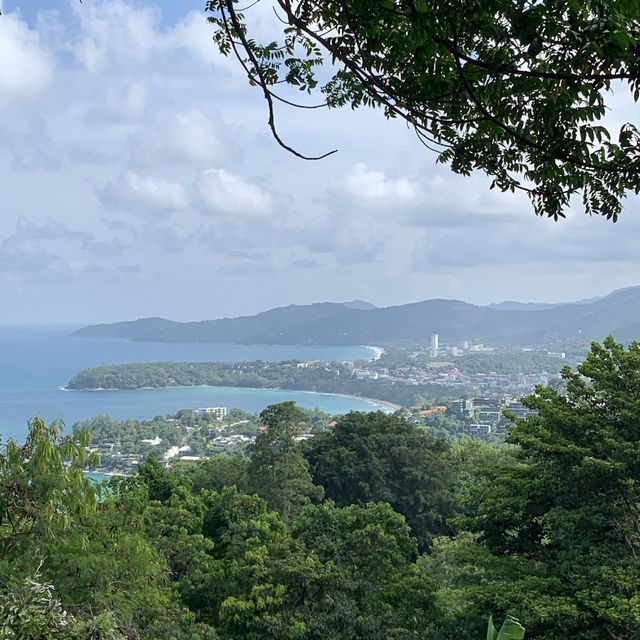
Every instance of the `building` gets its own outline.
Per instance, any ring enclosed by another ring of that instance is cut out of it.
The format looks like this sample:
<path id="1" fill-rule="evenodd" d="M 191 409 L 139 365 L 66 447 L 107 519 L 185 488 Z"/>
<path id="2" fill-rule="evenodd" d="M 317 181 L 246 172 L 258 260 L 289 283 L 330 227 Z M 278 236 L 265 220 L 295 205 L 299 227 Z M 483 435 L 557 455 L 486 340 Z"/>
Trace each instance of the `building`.
<path id="1" fill-rule="evenodd" d="M 444 405 L 437 405 L 439 406 L 434 406 L 428 409 L 421 410 L 420 415 L 424 417 L 437 413 L 446 412 L 448 409 L 448 407 Z"/>
<path id="2" fill-rule="evenodd" d="M 465 429 L 470 436 L 477 438 L 486 439 L 492 431 L 492 425 L 488 424 L 470 424 Z"/>
<path id="3" fill-rule="evenodd" d="M 200 408 L 196 410 L 196 413 L 203 415 L 209 415 L 213 417 L 218 420 L 222 420 L 227 414 L 227 407 L 206 407 L 204 408 Z"/>
<path id="4" fill-rule="evenodd" d="M 433 333 L 430 337 L 430 344 L 429 351 L 430 357 L 435 358 L 438 356 L 439 348 L 439 337 L 437 333 Z"/>

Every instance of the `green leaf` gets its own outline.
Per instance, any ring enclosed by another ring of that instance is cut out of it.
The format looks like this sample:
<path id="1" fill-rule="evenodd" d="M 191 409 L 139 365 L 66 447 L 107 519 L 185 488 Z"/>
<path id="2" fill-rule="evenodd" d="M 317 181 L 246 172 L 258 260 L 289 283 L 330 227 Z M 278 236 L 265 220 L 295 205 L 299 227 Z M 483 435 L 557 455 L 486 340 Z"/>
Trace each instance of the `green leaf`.
<path id="1" fill-rule="evenodd" d="M 497 640 L 523 640 L 525 633 L 524 627 L 515 619 L 511 617 L 507 617 L 503 624 L 501 629 L 497 637 Z"/>
<path id="2" fill-rule="evenodd" d="M 493 618 L 491 615 L 488 622 L 487 639 L 488 640 L 496 640 L 497 638 L 497 632 L 493 623 Z"/>

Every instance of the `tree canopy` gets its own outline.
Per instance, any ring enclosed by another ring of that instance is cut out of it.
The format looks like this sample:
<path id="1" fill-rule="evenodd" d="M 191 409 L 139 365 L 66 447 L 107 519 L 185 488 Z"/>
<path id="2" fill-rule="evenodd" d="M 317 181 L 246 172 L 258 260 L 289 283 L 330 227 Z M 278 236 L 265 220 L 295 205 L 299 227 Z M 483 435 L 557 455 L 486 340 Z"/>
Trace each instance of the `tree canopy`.
<path id="1" fill-rule="evenodd" d="M 169 469 L 152 457 L 133 475 L 94 485 L 82 471 L 93 461 L 86 430 L 61 438 L 57 426 L 33 420 L 25 444 L 0 443 L 0 637 L 30 640 L 136 640 L 425 640 L 433 638 L 513 638 L 541 639 L 640 640 L 640 343 L 626 348 L 611 339 L 596 344 L 576 371 L 564 368 L 562 388 L 540 387 L 523 402 L 533 411 L 510 427 L 507 445 L 496 446 L 462 439 L 448 446 L 394 415 L 353 412 L 339 419 L 334 429 L 298 443 L 308 417 L 291 402 L 270 406 L 260 415 L 264 429 L 245 461 L 224 465 L 218 457 L 191 468 L 179 464 Z M 489 620 L 489 613 L 505 623 L 500 630 Z"/>
<path id="2" fill-rule="evenodd" d="M 517 420 L 507 440 L 517 447 L 517 464 L 500 462 L 487 468 L 481 480 L 471 487 L 467 502 L 470 514 L 459 521 L 460 528 L 480 536 L 474 541 L 465 534 L 454 543 L 445 542 L 439 551 L 449 558 L 446 569 L 453 593 L 463 581 L 468 604 L 473 600 L 481 608 L 488 606 L 486 598 L 504 602 L 500 592 L 509 588 L 514 595 L 508 604 L 519 613 L 532 637 L 544 640 L 561 637 L 638 639 L 640 624 L 640 598 L 637 587 L 640 576 L 640 448 L 640 344 L 633 343 L 628 350 L 609 338 L 602 345 L 595 343 L 583 364 L 574 372 L 565 368 L 566 393 L 543 387 L 524 401 L 537 415 Z M 473 573 L 478 574 L 480 565 L 485 567 L 486 588 L 476 585 L 462 558 L 475 556 Z M 461 575 L 452 579 L 451 558 L 456 556 Z M 430 559 L 431 570 L 442 571 Z"/>
<path id="3" fill-rule="evenodd" d="M 280 102 L 305 108 L 381 107 L 388 118 L 401 118 L 414 129 L 420 141 L 456 172 L 467 176 L 478 169 L 493 178 L 491 185 L 503 191 L 525 190 L 537 214 L 563 218 L 573 196 L 581 194 L 585 212 L 617 220 L 626 193 L 640 191 L 640 133 L 633 122 L 624 122 L 619 96 L 636 103 L 640 94 L 640 3 L 636 0 L 263 0 L 247 3 L 237 0 L 208 0 L 207 5 L 218 49 L 225 55 L 235 54 L 253 85 L 260 86 L 268 107 L 268 125 L 279 144 L 305 159 L 321 159 L 335 151 L 312 157 L 305 156 L 285 143 L 276 129 L 276 105 Z M 251 31 L 251 9 L 262 1 L 272 5 L 283 27 L 280 40 L 256 42 Z M 309 94 L 321 94 L 320 104 L 298 104 L 278 94 L 281 85 L 289 85 Z M 612 109 L 617 129 L 605 125 L 604 116 Z"/>
<path id="4" fill-rule="evenodd" d="M 445 519 L 451 512 L 452 501 L 450 490 L 451 473 L 446 455 L 447 445 L 442 441 L 435 440 L 403 419 L 381 413 L 365 413 L 351 412 L 340 419 L 334 430 L 316 435 L 309 443 L 305 455 L 311 466 L 313 480 L 324 488 L 326 498 L 334 500 L 338 505 L 365 504 L 377 501 L 388 502 L 395 510 L 404 515 L 421 545 L 427 545 L 431 536 L 447 532 Z"/>

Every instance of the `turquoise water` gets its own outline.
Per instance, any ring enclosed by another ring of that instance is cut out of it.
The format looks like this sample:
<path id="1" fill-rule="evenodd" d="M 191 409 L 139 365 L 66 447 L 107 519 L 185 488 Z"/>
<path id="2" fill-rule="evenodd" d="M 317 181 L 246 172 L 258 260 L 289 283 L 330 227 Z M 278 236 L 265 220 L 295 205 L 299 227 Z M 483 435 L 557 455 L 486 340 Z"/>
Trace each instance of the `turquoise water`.
<path id="1" fill-rule="evenodd" d="M 92 481 L 98 483 L 106 480 L 106 481 L 110 480 L 112 476 L 103 473 L 91 471 L 92 472 L 85 472 L 86 477 Z"/>
<path id="2" fill-rule="evenodd" d="M 223 406 L 256 412 L 273 403 L 291 400 L 306 408 L 318 407 L 329 413 L 342 413 L 352 410 L 374 410 L 381 407 L 369 401 L 305 392 L 217 387 L 196 387 L 148 390 L 85 392 L 60 390 L 79 369 L 106 364 L 163 361 L 239 361 L 248 360 L 280 361 L 289 359 L 343 361 L 372 357 L 371 350 L 363 346 L 263 345 L 238 345 L 227 343 L 189 344 L 138 343 L 121 340 L 94 338 L 74 338 L 69 335 L 77 327 L 0 327 L 0 434 L 4 440 L 10 437 L 22 440 L 26 433 L 26 422 L 36 414 L 48 420 L 63 419 L 70 427 L 74 422 L 99 414 L 108 414 L 117 419 L 130 417 L 144 419 L 175 412 L 180 409 L 207 406 Z"/>

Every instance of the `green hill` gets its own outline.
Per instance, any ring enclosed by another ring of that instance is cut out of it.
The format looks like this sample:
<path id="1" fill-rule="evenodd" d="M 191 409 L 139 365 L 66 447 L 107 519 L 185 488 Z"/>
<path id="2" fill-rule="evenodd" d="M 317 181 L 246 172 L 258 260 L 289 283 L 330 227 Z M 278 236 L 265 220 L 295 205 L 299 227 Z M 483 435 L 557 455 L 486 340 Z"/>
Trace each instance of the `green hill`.
<path id="1" fill-rule="evenodd" d="M 309 305 L 291 305 L 274 309 L 251 316 L 182 323 L 156 318 L 87 327 L 76 332 L 77 336 L 112 337 L 141 341 L 166 342 L 232 342 L 252 344 L 386 344 L 397 341 L 426 342 L 431 333 L 438 333 L 442 341 L 451 343 L 467 340 L 501 346 L 549 344 L 555 342 L 586 342 L 613 334 L 626 342 L 640 337 L 640 286 L 614 292 L 602 299 L 530 310 L 479 306 L 455 300 L 434 299 L 411 304 L 381 308 L 358 308 L 336 303 L 320 303 Z"/>

